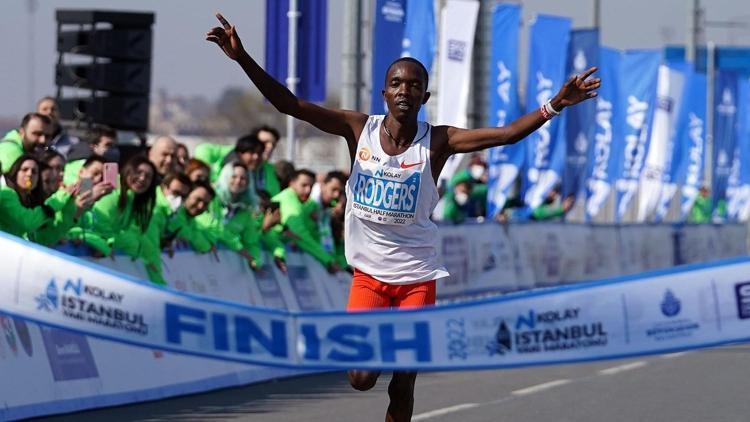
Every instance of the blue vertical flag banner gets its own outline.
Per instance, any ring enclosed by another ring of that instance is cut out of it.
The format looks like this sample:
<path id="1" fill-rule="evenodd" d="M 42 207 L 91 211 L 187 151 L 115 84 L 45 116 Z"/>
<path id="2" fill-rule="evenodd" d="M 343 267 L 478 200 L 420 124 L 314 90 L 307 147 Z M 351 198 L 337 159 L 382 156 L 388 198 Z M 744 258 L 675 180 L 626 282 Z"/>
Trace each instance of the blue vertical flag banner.
<path id="1" fill-rule="evenodd" d="M 657 210 L 662 206 L 662 201 L 667 201 L 663 204 L 667 207 L 676 190 L 676 186 L 668 183 L 671 164 L 671 159 L 678 115 L 681 106 L 686 83 L 692 66 L 685 62 L 672 62 L 660 65 L 658 73 L 656 105 L 650 131 L 649 149 L 646 156 L 639 187 L 638 211 L 637 222 L 643 222 L 650 219 L 660 220 Z"/>
<path id="2" fill-rule="evenodd" d="M 726 192 L 734 156 L 737 124 L 738 75 L 733 71 L 719 70 L 716 75 L 714 103 L 713 149 L 712 154 L 712 185 L 711 190 L 713 207 L 716 211 L 718 203 L 726 201 Z M 720 214 L 716 217 L 725 217 Z"/>
<path id="3" fill-rule="evenodd" d="M 655 107 L 658 70 L 661 59 L 661 52 L 639 50 L 625 52 L 622 58 L 621 68 L 620 89 L 621 94 L 619 99 L 622 115 L 622 135 L 614 138 L 613 153 L 619 156 L 614 170 L 616 177 L 615 190 L 615 221 L 620 221 L 627 211 L 631 201 L 637 192 L 649 142 L 650 126 Z"/>
<path id="4" fill-rule="evenodd" d="M 613 153 L 613 141 L 620 127 L 617 121 L 619 106 L 619 92 L 620 66 L 622 59 L 622 52 L 614 49 L 602 47 L 599 54 L 600 60 L 599 75 L 604 82 L 598 92 L 598 96 L 595 101 L 595 131 L 592 144 L 588 150 L 588 157 L 585 175 L 586 191 L 586 220 L 590 220 L 598 215 L 610 193 L 616 176 L 613 171 L 614 161 L 616 157 Z"/>
<path id="5" fill-rule="evenodd" d="M 686 72 L 686 80 L 683 90 L 681 106 L 678 111 L 671 151 L 668 155 L 670 162 L 663 179 L 664 187 L 656 213 L 656 220 L 661 221 L 666 215 L 671 200 L 678 187 L 681 186 L 680 220 L 685 221 L 696 199 L 703 181 L 704 158 L 705 154 L 707 85 L 705 74 L 697 73 L 690 67 Z"/>
<path id="6" fill-rule="evenodd" d="M 584 182 L 586 166 L 589 149 L 595 133 L 596 101 L 587 101 L 567 110 L 564 115 L 565 123 L 565 137 L 566 151 L 565 166 L 562 181 L 562 193 L 564 197 L 571 195 L 577 196 L 584 187 Z M 599 31 L 595 29 L 572 30 L 568 52 L 567 69 L 568 76 L 573 76 L 581 73 L 592 66 L 599 66 Z"/>
<path id="7" fill-rule="evenodd" d="M 567 18 L 543 15 L 538 15 L 531 27 L 529 61 L 526 96 L 526 111 L 530 112 L 537 109 L 549 100 L 564 83 L 567 54 L 571 28 L 571 20 Z M 556 118 L 547 122 L 524 141 L 527 149 L 526 168 L 523 183 L 525 203 L 532 209 L 542 204 L 546 195 L 560 180 L 563 171 L 565 158 L 565 140 L 560 131 L 562 119 Z"/>
<path id="8" fill-rule="evenodd" d="M 326 99 L 327 19 L 327 0 L 308 0 L 299 2 L 300 17 L 298 21 L 297 44 L 297 66 L 296 73 L 298 80 L 296 87 L 296 94 L 304 100 L 322 102 Z M 289 0 L 266 0 L 266 52 L 265 69 L 277 80 L 285 84 L 288 74 L 288 20 Z"/>
<path id="9" fill-rule="evenodd" d="M 746 77 L 741 77 L 738 82 L 737 130 L 734 158 L 727 188 L 727 212 L 729 220 L 746 222 L 750 213 L 750 79 Z"/>
<path id="10" fill-rule="evenodd" d="M 521 115 L 518 100 L 518 45 L 521 20 L 521 6 L 513 4 L 498 4 L 493 12 L 490 72 L 490 109 L 488 127 L 503 127 Z M 525 145 L 521 144 L 491 148 L 488 155 L 489 166 L 487 208 L 487 218 L 492 218 L 503 209 L 510 190 L 522 167 L 525 157 Z"/>
<path id="11" fill-rule="evenodd" d="M 374 28 L 372 33 L 373 41 L 372 49 L 371 86 L 371 92 L 370 114 L 385 114 L 384 102 L 381 91 L 384 86 L 385 74 L 389 65 L 401 55 L 406 18 L 406 0 L 377 0 L 376 4 Z"/>
<path id="12" fill-rule="evenodd" d="M 437 49 L 434 7 L 434 2 L 431 0 L 425 1 L 421 0 L 407 1 L 406 12 L 406 21 L 403 35 L 401 56 L 414 58 L 420 61 L 425 67 L 429 73 L 431 72 L 433 59 Z M 427 111 L 426 107 L 421 107 L 419 114 L 419 120 L 423 121 L 427 121 Z"/>

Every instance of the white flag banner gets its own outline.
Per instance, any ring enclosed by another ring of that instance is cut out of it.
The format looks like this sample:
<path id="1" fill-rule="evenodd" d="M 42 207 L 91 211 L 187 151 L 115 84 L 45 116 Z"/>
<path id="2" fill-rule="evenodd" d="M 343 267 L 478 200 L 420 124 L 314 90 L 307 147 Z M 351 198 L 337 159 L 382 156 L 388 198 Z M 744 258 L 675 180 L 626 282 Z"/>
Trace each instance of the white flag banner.
<path id="1" fill-rule="evenodd" d="M 438 95 L 437 117 L 434 123 L 441 125 L 448 125 L 464 128 L 468 126 L 467 112 L 469 92 L 471 80 L 471 67 L 475 32 L 479 8 L 479 2 L 475 0 L 448 0 L 441 13 L 440 32 Z M 453 155 L 446 163 L 439 180 L 450 180 L 461 161 L 461 155 Z"/>
<path id="2" fill-rule="evenodd" d="M 653 214 L 659 203 L 662 194 L 664 173 L 669 171 L 670 160 L 673 148 L 672 141 L 674 136 L 676 122 L 685 82 L 685 73 L 679 69 L 661 65 L 659 69 L 657 84 L 657 104 L 651 128 L 650 144 L 640 182 L 640 187 L 637 222 L 643 222 Z"/>

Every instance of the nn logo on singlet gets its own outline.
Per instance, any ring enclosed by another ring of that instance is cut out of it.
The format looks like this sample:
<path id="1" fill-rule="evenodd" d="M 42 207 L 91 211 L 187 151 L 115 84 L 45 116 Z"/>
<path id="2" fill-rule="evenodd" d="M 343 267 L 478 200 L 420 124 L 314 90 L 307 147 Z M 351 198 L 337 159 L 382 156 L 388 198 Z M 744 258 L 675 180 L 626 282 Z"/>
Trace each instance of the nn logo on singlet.
<path id="1" fill-rule="evenodd" d="M 376 177 L 361 173 L 357 175 L 357 180 L 354 189 L 354 202 L 365 206 L 387 211 L 393 211 L 411 213 L 415 212 L 421 177 L 421 173 L 414 173 L 405 180 L 401 181 L 393 180 L 399 175 L 397 171 L 393 174 L 385 174 L 389 172 L 385 171 L 376 173 Z"/>

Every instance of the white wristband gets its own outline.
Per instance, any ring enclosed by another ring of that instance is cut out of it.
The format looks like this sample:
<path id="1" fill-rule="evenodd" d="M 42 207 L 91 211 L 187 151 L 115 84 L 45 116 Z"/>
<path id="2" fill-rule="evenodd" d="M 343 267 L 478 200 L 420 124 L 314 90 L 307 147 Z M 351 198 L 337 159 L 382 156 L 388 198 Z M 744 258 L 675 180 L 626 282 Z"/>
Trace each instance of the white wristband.
<path id="1" fill-rule="evenodd" d="M 560 114 L 560 111 L 555 110 L 552 106 L 551 104 L 551 100 L 548 100 L 543 106 L 547 112 L 551 115 L 556 116 Z"/>

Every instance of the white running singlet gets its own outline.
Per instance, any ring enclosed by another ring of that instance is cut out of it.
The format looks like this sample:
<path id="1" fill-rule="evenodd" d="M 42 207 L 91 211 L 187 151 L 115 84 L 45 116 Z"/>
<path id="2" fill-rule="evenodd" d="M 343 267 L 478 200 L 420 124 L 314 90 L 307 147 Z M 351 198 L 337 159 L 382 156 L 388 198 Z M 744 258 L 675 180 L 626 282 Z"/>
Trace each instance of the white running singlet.
<path id="1" fill-rule="evenodd" d="M 379 133 L 384 115 L 369 116 L 358 143 L 351 175 L 346 185 L 347 200 L 345 218 L 345 249 L 347 261 L 350 265 L 382 282 L 390 284 L 411 284 L 449 276 L 438 256 L 436 246 L 439 239 L 437 227 L 429 218 L 440 197 L 431 173 L 430 155 L 431 125 L 419 121 L 417 134 L 411 146 L 402 154 L 395 156 L 387 155 L 381 147 Z"/>

